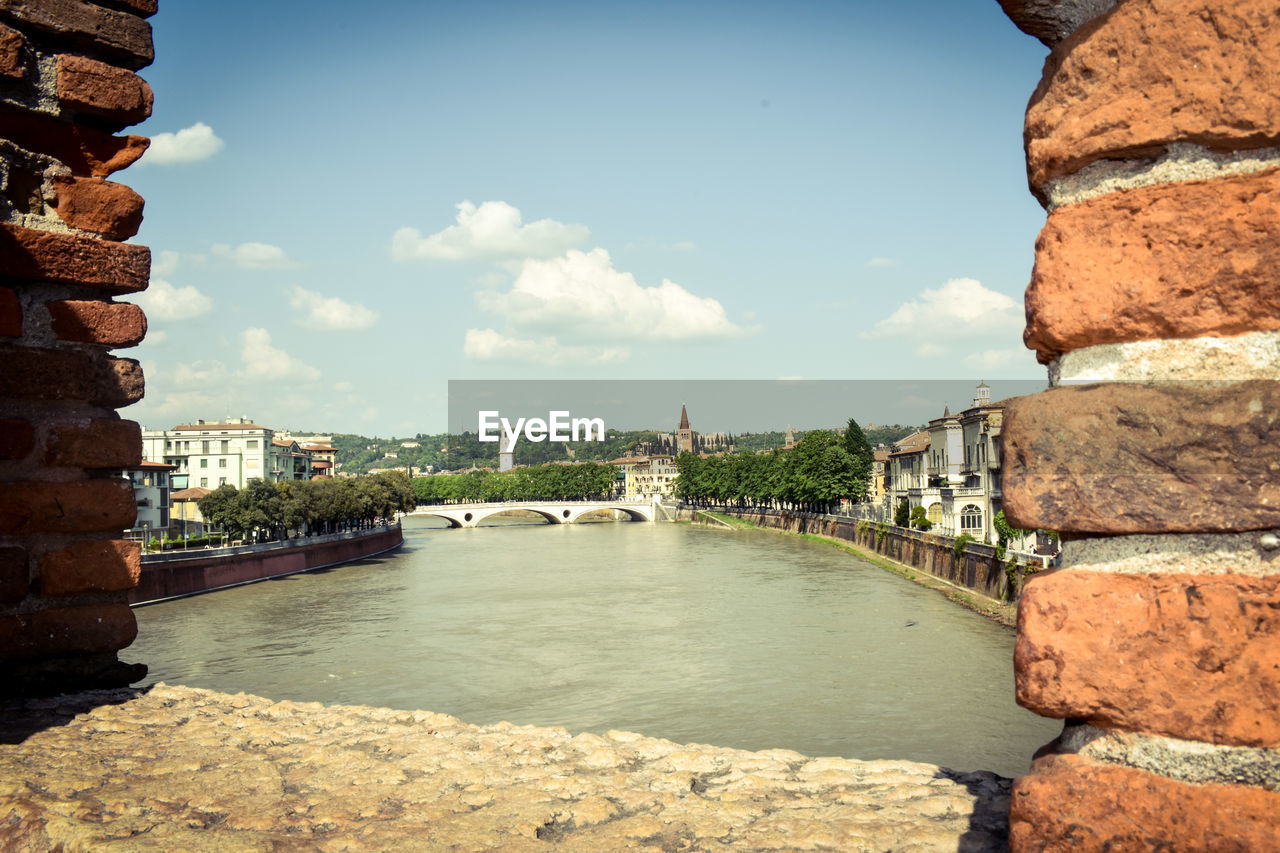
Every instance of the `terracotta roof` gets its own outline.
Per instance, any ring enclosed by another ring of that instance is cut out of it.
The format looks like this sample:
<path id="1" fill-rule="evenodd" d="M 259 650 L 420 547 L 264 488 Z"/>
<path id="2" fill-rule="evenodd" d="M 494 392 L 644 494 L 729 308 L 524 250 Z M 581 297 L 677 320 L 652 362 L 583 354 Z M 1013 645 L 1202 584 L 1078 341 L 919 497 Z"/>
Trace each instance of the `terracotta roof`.
<path id="1" fill-rule="evenodd" d="M 315 452 L 336 452 L 336 448 L 328 445 L 310 444 L 304 444 L 299 446 L 305 450 Z"/>
<path id="2" fill-rule="evenodd" d="M 332 463 L 322 460 L 317 460 L 312 463 L 312 469 L 322 469 L 331 467 Z"/>
<path id="3" fill-rule="evenodd" d="M 176 470 L 179 466 L 143 460 L 136 466 L 130 466 L 127 470 L 135 470 L 139 469 L 154 470 L 164 470 L 169 471 Z"/>
<path id="4" fill-rule="evenodd" d="M 171 500 L 175 501 L 192 500 L 198 500 L 206 496 L 212 492 L 210 489 L 198 487 L 192 487 L 185 489 L 176 491 L 171 493 Z"/>

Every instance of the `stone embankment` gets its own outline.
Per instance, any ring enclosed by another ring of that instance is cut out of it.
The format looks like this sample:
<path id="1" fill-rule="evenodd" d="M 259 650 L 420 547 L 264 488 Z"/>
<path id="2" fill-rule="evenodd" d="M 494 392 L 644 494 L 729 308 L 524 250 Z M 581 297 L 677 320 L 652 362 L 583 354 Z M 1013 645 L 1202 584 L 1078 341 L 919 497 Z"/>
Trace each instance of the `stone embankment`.
<path id="1" fill-rule="evenodd" d="M 685 745 L 626 732 L 571 735 L 562 728 L 469 725 L 445 714 L 287 702 L 160 684 L 147 691 L 102 691 L 5 705 L 0 720 L 0 850 L 487 850 L 896 850 L 986 851 L 1006 849 L 1010 781 L 989 772 L 958 773 L 917 762 L 812 758 L 783 749 L 752 752 L 695 744 Z"/>

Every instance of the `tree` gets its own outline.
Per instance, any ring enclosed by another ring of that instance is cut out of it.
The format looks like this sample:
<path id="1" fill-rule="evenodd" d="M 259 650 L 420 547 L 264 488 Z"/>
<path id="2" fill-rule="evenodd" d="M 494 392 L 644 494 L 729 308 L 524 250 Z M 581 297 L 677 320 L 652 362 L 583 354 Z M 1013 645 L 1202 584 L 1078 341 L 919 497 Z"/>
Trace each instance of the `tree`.
<path id="1" fill-rule="evenodd" d="M 927 531 L 933 526 L 932 522 L 927 518 L 927 512 L 923 506 L 917 506 L 912 509 L 910 516 L 910 525 L 922 531 Z"/>
<path id="2" fill-rule="evenodd" d="M 901 527 L 909 527 L 911 508 L 908 498 L 903 498 L 899 503 L 895 509 L 894 520 L 894 524 Z"/>
<path id="3" fill-rule="evenodd" d="M 857 489 L 853 497 L 859 501 L 865 498 L 868 492 L 874 464 L 874 451 L 855 419 L 849 418 L 841 445 L 851 458 L 853 466 L 852 475 L 857 485 Z"/>

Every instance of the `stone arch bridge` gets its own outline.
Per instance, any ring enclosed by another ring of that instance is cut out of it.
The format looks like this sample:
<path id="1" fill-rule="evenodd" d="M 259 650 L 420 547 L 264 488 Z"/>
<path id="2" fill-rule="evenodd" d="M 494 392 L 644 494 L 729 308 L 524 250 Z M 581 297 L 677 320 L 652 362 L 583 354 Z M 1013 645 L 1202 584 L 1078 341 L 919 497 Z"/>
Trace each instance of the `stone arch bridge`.
<path id="1" fill-rule="evenodd" d="M 651 504 L 601 501 L 521 502 L 508 502 L 441 505 L 437 506 L 421 505 L 407 516 L 429 516 L 445 519 L 453 528 L 469 528 L 492 516 L 517 510 L 524 510 L 536 513 L 552 524 L 567 524 L 576 523 L 587 514 L 602 510 L 618 510 L 627 514 L 630 520 L 651 522 L 656 520 L 654 508 Z"/>

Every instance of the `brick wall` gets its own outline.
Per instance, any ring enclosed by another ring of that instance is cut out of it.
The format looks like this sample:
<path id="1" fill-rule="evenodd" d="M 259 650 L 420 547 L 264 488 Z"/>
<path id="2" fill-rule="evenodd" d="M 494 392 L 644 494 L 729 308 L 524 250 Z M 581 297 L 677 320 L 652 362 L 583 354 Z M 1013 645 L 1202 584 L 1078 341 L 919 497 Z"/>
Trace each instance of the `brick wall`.
<path id="1" fill-rule="evenodd" d="M 137 361 L 112 355 L 112 349 L 136 345 L 146 332 L 146 319 L 138 307 L 112 299 L 147 287 L 151 255 L 146 247 L 121 242 L 137 233 L 144 201 L 127 186 L 108 179 L 143 154 L 148 140 L 119 132 L 151 114 L 152 90 L 135 72 L 153 61 L 150 17 L 157 0 L 0 0 L 0 365 L 0 659 L 0 693 L 36 693 L 129 683 L 145 675 L 145 666 L 120 663 L 117 652 L 133 641 L 137 625 L 124 597 L 140 573 L 138 545 L 117 539 L 135 518 L 132 490 L 109 472 L 140 461 L 139 425 L 119 418 L 115 410 L 141 399 L 144 381 Z"/>
<path id="2" fill-rule="evenodd" d="M 1063 736 L 1040 753 L 1030 774 L 1016 783 L 1011 810 L 1013 849 L 1280 850 L 1280 494 L 1280 84 L 1280 7 L 1272 0 L 1000 0 L 1014 22 L 1052 48 L 1026 114 L 1025 139 L 1030 190 L 1048 209 L 1026 298 L 1027 340 L 1057 384 L 1082 379 L 1012 403 L 1004 421 L 1005 510 L 1015 525 L 1063 531 L 1063 569 L 1031 578 L 1022 594 L 1016 661 L 1018 701 L 1040 714 L 1067 720 Z"/>

